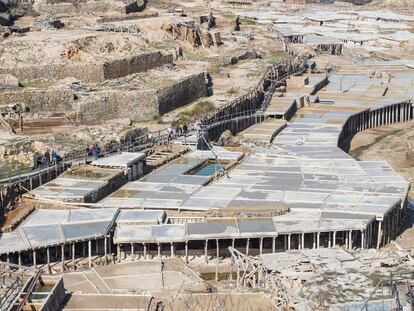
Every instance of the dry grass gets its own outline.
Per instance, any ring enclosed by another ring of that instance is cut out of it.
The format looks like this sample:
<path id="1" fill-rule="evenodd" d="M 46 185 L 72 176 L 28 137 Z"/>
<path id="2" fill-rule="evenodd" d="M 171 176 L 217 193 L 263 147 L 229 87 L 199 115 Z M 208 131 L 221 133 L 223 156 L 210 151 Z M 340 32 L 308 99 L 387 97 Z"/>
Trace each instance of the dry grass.
<path id="1" fill-rule="evenodd" d="M 181 120 L 185 122 L 188 123 L 192 120 L 200 117 L 204 114 L 215 109 L 216 107 L 214 103 L 212 101 L 208 100 L 202 100 L 185 110 L 179 113 L 177 117 L 178 119 L 172 123 L 172 125 L 176 125 L 180 119 Z"/>

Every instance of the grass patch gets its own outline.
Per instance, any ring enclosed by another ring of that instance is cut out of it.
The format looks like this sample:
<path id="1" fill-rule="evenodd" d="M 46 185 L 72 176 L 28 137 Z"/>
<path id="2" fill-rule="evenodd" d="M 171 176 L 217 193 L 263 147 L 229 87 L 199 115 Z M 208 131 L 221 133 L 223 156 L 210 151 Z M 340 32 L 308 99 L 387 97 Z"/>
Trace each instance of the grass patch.
<path id="1" fill-rule="evenodd" d="M 6 178 L 8 177 L 26 173 L 31 171 L 32 170 L 31 165 L 27 163 L 23 163 L 16 160 L 8 159 L 4 159 L 6 160 L 2 160 L 2 162 L 0 165 L 0 178 Z"/>
<path id="2" fill-rule="evenodd" d="M 206 272 L 200 274 L 201 278 L 206 281 L 211 281 L 215 280 L 215 272 Z M 230 274 L 229 272 L 221 272 L 219 273 L 218 274 L 218 280 L 221 281 L 229 280 Z M 237 278 L 237 274 L 236 272 L 232 272 L 232 276 L 233 280 L 236 280 Z"/>
<path id="3" fill-rule="evenodd" d="M 288 58 L 288 54 L 286 52 L 282 51 L 274 51 L 276 52 L 272 52 L 265 55 L 264 60 L 271 63 L 277 63 L 284 59 Z"/>
<path id="4" fill-rule="evenodd" d="M 241 18 L 240 21 L 241 24 L 244 25 L 249 25 L 253 26 L 256 25 L 256 21 L 246 18 Z"/>
<path id="5" fill-rule="evenodd" d="M 234 87 L 229 88 L 226 92 L 227 94 L 227 95 L 231 96 L 236 94 L 238 93 L 238 89 Z"/>
<path id="6" fill-rule="evenodd" d="M 388 285 L 389 281 L 388 278 L 384 278 L 384 276 L 377 274 L 372 274 L 368 276 L 371 281 L 371 285 L 374 287 L 378 285 L 381 281 L 384 281 L 383 285 Z"/>
<path id="7" fill-rule="evenodd" d="M 214 103 L 212 101 L 208 100 L 203 100 L 196 103 L 196 104 L 189 108 L 179 113 L 177 117 L 178 119 L 172 123 L 172 125 L 176 125 L 177 124 L 179 120 L 181 120 L 187 123 L 188 123 L 193 119 L 201 117 L 202 115 L 215 109 L 216 107 Z"/>
<path id="8" fill-rule="evenodd" d="M 46 89 L 54 84 L 54 81 L 52 80 L 27 80 L 20 83 L 25 87 L 30 87 Z"/>

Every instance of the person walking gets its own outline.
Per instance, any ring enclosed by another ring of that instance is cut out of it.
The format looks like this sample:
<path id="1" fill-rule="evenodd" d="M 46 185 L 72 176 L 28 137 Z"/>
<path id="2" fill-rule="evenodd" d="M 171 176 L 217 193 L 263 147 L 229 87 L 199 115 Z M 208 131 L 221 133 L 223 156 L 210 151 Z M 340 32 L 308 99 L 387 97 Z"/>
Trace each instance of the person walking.
<path id="1" fill-rule="evenodd" d="M 49 149 L 47 149 L 44 155 L 44 164 L 48 167 L 50 166 L 51 162 L 51 158 Z"/>
<path id="2" fill-rule="evenodd" d="M 96 161 L 99 157 L 101 153 L 101 149 L 99 145 L 97 144 L 95 144 L 95 150 L 94 154 L 95 158 Z"/>
<path id="3" fill-rule="evenodd" d="M 36 151 L 33 158 L 33 163 L 34 169 L 35 169 L 39 168 L 42 164 L 42 158 L 39 152 L 37 151 Z"/>
<path id="4" fill-rule="evenodd" d="M 54 150 L 52 150 L 51 157 L 52 161 L 52 165 L 56 165 L 58 161 L 58 155 L 56 151 Z"/>
<path id="5" fill-rule="evenodd" d="M 183 126 L 184 143 L 185 146 L 187 143 L 188 127 L 186 123 L 184 123 Z"/>
<path id="6" fill-rule="evenodd" d="M 184 134 L 184 124 L 181 120 L 179 124 L 179 129 L 180 135 Z"/>
<path id="7" fill-rule="evenodd" d="M 167 141 L 168 145 L 172 140 L 173 138 L 173 134 L 174 134 L 172 129 L 170 126 L 167 130 Z"/>

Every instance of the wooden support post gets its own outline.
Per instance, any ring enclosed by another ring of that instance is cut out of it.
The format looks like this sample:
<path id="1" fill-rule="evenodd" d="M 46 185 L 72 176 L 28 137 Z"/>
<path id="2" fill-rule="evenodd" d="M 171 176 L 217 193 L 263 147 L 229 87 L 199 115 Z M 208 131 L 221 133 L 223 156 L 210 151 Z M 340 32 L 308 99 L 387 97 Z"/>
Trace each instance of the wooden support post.
<path id="1" fill-rule="evenodd" d="M 317 248 L 316 247 L 316 234 L 314 231 L 312 235 L 313 235 L 313 249 Z"/>
<path id="2" fill-rule="evenodd" d="M 304 249 L 305 247 L 305 233 L 302 233 L 301 236 L 301 249 Z"/>
<path id="3" fill-rule="evenodd" d="M 205 262 L 208 263 L 208 240 L 205 240 L 205 257 L 204 255 L 205 259 Z"/>
<path id="4" fill-rule="evenodd" d="M 72 243 L 72 265 L 74 272 L 75 270 L 75 243 L 76 242 Z"/>
<path id="5" fill-rule="evenodd" d="M 91 259 L 92 253 L 92 247 L 91 240 L 89 240 L 88 243 L 88 264 L 89 268 L 92 268 L 92 257 Z"/>
<path id="6" fill-rule="evenodd" d="M 364 230 L 361 230 L 361 249 L 364 249 L 364 245 L 365 243 L 364 244 L 365 240 L 364 242 L 365 237 Z"/>
<path id="7" fill-rule="evenodd" d="M 65 270 L 65 263 L 64 265 L 65 256 L 64 252 L 65 246 L 63 243 L 61 246 L 61 266 L 62 264 L 61 271 L 64 272 Z"/>
<path id="8" fill-rule="evenodd" d="M 48 246 L 46 249 L 46 258 L 48 271 L 49 273 L 51 272 L 50 269 L 50 249 Z"/>
<path id="9" fill-rule="evenodd" d="M 105 237 L 104 238 L 104 252 L 105 264 L 108 264 L 108 259 L 107 246 L 109 237 L 107 236 Z"/>
<path id="10" fill-rule="evenodd" d="M 317 249 L 321 248 L 320 247 L 320 232 L 317 232 Z"/>
<path id="11" fill-rule="evenodd" d="M 263 249 L 263 239 L 261 236 L 259 243 L 260 243 L 259 246 L 259 253 L 261 256 Z"/>
<path id="12" fill-rule="evenodd" d="M 121 261 L 121 247 L 119 243 L 117 245 L 117 255 L 118 263 L 122 262 Z"/>
<path id="13" fill-rule="evenodd" d="M 216 239 L 216 265 L 215 276 L 215 280 L 218 281 L 218 273 L 220 260 L 220 256 L 219 241 L 220 240 Z"/>
<path id="14" fill-rule="evenodd" d="M 36 253 L 36 249 L 34 249 L 33 252 L 33 267 L 36 268 L 37 264 L 36 258 L 37 260 L 36 256 L 37 258 L 36 254 L 37 255 Z"/>
<path id="15" fill-rule="evenodd" d="M 291 248 L 291 234 L 288 234 L 288 249 L 290 252 Z"/>
<path id="16" fill-rule="evenodd" d="M 186 239 L 185 244 L 185 257 L 186 263 L 190 262 L 188 260 L 188 242 Z"/>

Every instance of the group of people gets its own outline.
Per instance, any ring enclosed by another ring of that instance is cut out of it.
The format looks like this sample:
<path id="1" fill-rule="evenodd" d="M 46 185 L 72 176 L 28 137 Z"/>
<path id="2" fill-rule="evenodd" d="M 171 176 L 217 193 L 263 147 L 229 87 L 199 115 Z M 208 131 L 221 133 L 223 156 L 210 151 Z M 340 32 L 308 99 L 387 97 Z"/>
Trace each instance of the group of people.
<path id="1" fill-rule="evenodd" d="M 35 152 L 33 161 L 34 167 L 34 169 L 44 166 L 49 167 L 47 166 L 55 165 L 62 160 L 61 156 L 54 150 L 53 149 L 51 153 L 49 149 L 47 149 L 45 153 L 43 155 L 39 152 Z"/>
<path id="2" fill-rule="evenodd" d="M 95 144 L 91 147 L 90 151 L 91 149 L 92 154 L 95 158 L 95 160 L 98 159 L 98 158 L 101 154 L 101 149 L 99 145 L 100 144 Z"/>
<path id="3" fill-rule="evenodd" d="M 102 152 L 100 147 L 99 144 L 96 143 L 91 146 L 92 147 L 87 147 L 85 150 L 85 160 L 90 155 L 94 156 L 95 160 L 99 158 L 101 156 L 101 152 Z"/>
<path id="4" fill-rule="evenodd" d="M 187 137 L 188 131 L 189 131 L 188 126 L 185 122 L 181 121 L 179 121 L 177 127 L 176 126 L 176 130 L 175 134 L 174 131 L 170 126 L 167 130 L 167 137 L 168 143 L 172 141 L 175 135 L 176 136 L 180 136 L 184 135 L 185 139 Z"/>
<path id="5" fill-rule="evenodd" d="M 184 135 L 188 134 L 188 127 L 186 123 L 181 121 L 180 121 L 177 126 L 177 131 L 176 131 L 178 136 Z"/>

